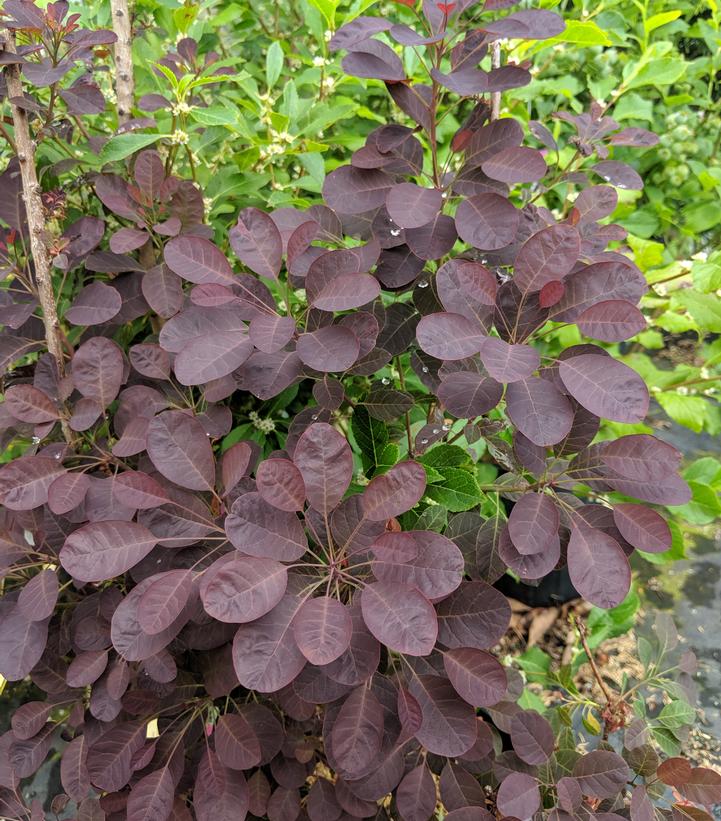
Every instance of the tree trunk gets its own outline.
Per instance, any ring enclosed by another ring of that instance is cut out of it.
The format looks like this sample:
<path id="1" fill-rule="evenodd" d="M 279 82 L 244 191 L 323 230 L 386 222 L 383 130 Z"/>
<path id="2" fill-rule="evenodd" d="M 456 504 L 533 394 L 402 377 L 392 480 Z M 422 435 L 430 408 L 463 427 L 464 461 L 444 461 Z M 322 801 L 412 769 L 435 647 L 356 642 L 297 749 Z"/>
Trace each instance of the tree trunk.
<path id="1" fill-rule="evenodd" d="M 111 9 L 113 30 L 118 38 L 114 46 L 116 85 L 117 108 L 119 123 L 122 124 L 128 121 L 132 116 L 132 109 L 134 101 L 134 81 L 132 57 L 132 23 L 129 9 L 128 0 L 111 0 Z"/>
<path id="2" fill-rule="evenodd" d="M 15 104 L 15 100 L 22 101 L 23 95 L 20 66 L 16 64 L 6 66 L 7 95 L 11 108 L 14 130 L 15 145 L 20 166 L 23 191 L 37 294 L 41 307 L 47 347 L 56 362 L 59 377 L 64 376 L 63 336 L 60 326 L 51 276 L 51 258 L 46 242 L 45 219 L 35 164 L 35 144 L 32 138 L 25 109 Z M 7 30 L 4 35 L 6 51 L 16 53 L 14 35 Z M 66 420 L 62 418 L 61 425 L 66 442 L 71 443 L 75 440 Z"/>

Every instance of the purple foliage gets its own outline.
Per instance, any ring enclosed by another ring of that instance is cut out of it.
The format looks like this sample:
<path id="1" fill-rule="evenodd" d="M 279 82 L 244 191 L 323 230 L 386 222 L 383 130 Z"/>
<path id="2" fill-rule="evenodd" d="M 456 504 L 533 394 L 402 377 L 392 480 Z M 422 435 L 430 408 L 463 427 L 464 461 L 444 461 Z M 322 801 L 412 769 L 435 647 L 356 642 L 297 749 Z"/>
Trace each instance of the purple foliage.
<path id="1" fill-rule="evenodd" d="M 360 16 L 334 34 L 330 47 L 348 51 L 342 65 L 355 76 L 384 80 L 398 106 L 426 133 L 433 179 L 422 178 L 424 147 L 414 129 L 395 124 L 378 127 L 351 160 L 326 177 L 323 205 L 286 213 L 244 208 L 220 242 L 205 225 L 202 191 L 168 173 L 157 151 L 144 150 L 131 160 L 129 173 L 100 173 L 93 182 L 97 200 L 83 227 L 71 226 L 56 266 L 77 274 L 78 288 L 60 320 L 75 342 L 67 374 L 60 378 L 47 353 L 9 377 L 2 417 L 3 440 L 33 442 L 0 469 L 1 675 L 13 682 L 28 677 L 48 698 L 19 707 L 0 743 L 0 814 L 26 818 L 15 788 L 38 769 L 52 748 L 61 750 L 61 784 L 82 818 L 175 819 L 210 819 L 382 818 L 393 793 L 392 817 L 421 821 L 433 815 L 439 797 L 450 819 L 533 818 L 541 806 L 557 821 L 578 813 L 611 817 L 631 775 L 626 760 L 606 747 L 584 755 L 560 749 L 545 717 L 519 706 L 518 676 L 491 653 L 510 625 L 511 607 L 493 584 L 508 569 L 529 581 L 566 564 L 579 593 L 602 608 L 619 605 L 630 588 L 629 552 L 668 550 L 672 538 L 662 515 L 647 504 L 684 504 L 689 498 L 675 449 L 644 433 L 592 444 L 601 418 L 634 424 L 645 417 L 649 396 L 639 375 L 590 343 L 549 358 L 534 333 L 549 321 L 575 323 L 591 339 L 614 342 L 639 332 L 643 276 L 625 256 L 608 250 L 599 223 L 616 204 L 608 185 L 587 187 L 562 219 L 510 193 L 512 184 L 542 184 L 547 168 L 543 150 L 521 145 L 524 130 L 512 119 L 488 122 L 488 106 L 479 102 L 449 146 L 459 161 L 441 174 L 434 121 L 440 85 L 463 98 L 524 85 L 530 80 L 525 65 L 489 71 L 477 67 L 497 38 L 543 39 L 560 33 L 564 23 L 548 10 L 523 10 L 468 29 L 451 49 L 446 30 L 476 3 L 422 3 L 430 35 Z M 448 445 L 452 425 L 471 443 L 483 439 L 500 472 L 490 516 L 480 495 L 439 528 L 432 517 L 442 490 L 469 472 L 443 460 L 465 451 Z M 668 760 L 657 776 L 697 805 L 719 801 L 720 782 L 712 771 Z M 284 438 L 225 437 L 264 403 L 298 396 Z M 372 36 L 388 30 L 395 42 L 429 46 L 448 66 L 414 89 L 395 50 Z M 589 114 L 567 117 L 588 155 L 624 139 L 617 125 L 596 106 Z M 8 365 L 38 348 L 32 319 L 18 305 L 19 324 L 2 344 Z M 5 26 L 33 32 L 48 20 L 32 3 L 7 0 Z M 633 168 L 605 159 L 592 170 L 614 186 L 636 187 Z M 645 788 L 637 785 L 629 802 L 632 821 L 654 817 Z M 92 90 L 72 85 L 64 95 L 81 114 L 96 110 Z M 392 359 L 408 378 L 389 388 L 385 375 Z M 27 79 L 39 85 L 57 81 L 35 63 Z M 284 304 L 286 282 L 300 294 L 300 310 Z M 67 419 L 76 439 L 61 441 L 60 418 Z M 500 752 L 503 732 L 514 752 Z M 424 422 L 413 440 L 410 420 Z"/>

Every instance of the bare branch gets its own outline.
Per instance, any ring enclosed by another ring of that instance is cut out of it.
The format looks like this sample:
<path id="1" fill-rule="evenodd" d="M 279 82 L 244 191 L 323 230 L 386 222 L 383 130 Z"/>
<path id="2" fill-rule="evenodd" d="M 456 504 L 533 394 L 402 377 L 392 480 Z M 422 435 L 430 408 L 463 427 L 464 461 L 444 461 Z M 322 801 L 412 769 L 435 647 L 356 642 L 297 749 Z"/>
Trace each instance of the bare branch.
<path id="1" fill-rule="evenodd" d="M 25 203 L 36 289 L 41 308 L 48 350 L 55 360 L 60 378 L 64 375 L 63 339 L 51 277 L 51 258 L 46 241 L 45 220 L 35 163 L 35 144 L 32 138 L 26 111 L 14 102 L 23 99 L 20 65 L 10 64 L 6 68 L 7 94 L 12 114 L 16 150 L 21 172 L 23 197 Z M 4 35 L 6 51 L 16 53 L 14 34 L 6 30 Z M 75 440 L 66 419 L 62 419 L 61 423 L 64 437 L 69 444 Z"/>
<path id="2" fill-rule="evenodd" d="M 116 80 L 116 87 L 117 107 L 119 123 L 123 124 L 131 118 L 134 99 L 134 79 L 132 57 L 132 26 L 131 17 L 127 0 L 111 0 L 112 26 L 117 38 L 114 48 Z"/>

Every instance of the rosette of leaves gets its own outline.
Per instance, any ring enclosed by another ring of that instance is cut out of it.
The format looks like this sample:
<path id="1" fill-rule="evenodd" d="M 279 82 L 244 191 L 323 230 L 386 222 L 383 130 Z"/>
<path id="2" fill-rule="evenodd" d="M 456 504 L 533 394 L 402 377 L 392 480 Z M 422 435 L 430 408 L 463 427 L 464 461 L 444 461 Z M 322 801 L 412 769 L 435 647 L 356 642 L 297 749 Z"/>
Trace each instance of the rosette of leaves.
<path id="1" fill-rule="evenodd" d="M 542 153 L 522 146 L 522 129 L 511 120 L 488 121 L 481 101 L 445 157 L 437 141 L 441 80 L 459 95 L 496 93 L 502 77 L 525 81 L 524 68 L 498 75 L 477 67 L 496 38 L 557 31 L 555 14 L 520 12 L 469 30 L 449 54 L 468 54 L 473 74 L 445 66 L 447 41 L 471 4 L 427 6 L 428 48 L 436 52 L 430 92 L 409 90 L 425 134 L 397 124 L 379 128 L 347 166 L 328 175 L 324 204 L 306 211 L 242 209 L 227 238 L 242 272 L 203 223 L 202 192 L 168 174 L 157 152 L 137 153 L 127 172 L 97 176 L 95 214 L 69 230 L 62 267 L 73 299 L 60 307 L 60 322 L 72 357 L 62 379 L 46 354 L 14 374 L 3 404 L 3 433 L 26 451 L 0 469 L 3 587 L 0 674 L 12 682 L 28 677 L 47 697 L 21 706 L 0 742 L 0 807 L 8 817 L 28 817 L 19 788 L 54 748 L 61 751 L 62 802 L 75 801 L 79 817 L 166 819 L 399 817 L 429 819 L 439 806 L 449 819 L 602 813 L 629 806 L 634 821 L 670 797 L 654 789 L 629 791 L 630 767 L 608 744 L 588 753 L 562 753 L 551 721 L 523 704 L 524 680 L 491 652 L 508 627 L 511 607 L 493 584 L 508 568 L 524 579 L 539 579 L 565 561 L 580 593 L 603 608 L 620 603 L 631 581 L 627 553 L 668 549 L 670 530 L 652 505 L 677 504 L 689 498 L 675 450 L 647 434 L 594 443 L 601 417 L 635 422 L 645 415 L 648 397 L 639 376 L 592 344 L 576 345 L 551 360 L 533 334 L 548 321 L 575 323 L 590 338 L 624 337 L 634 327 L 643 278 L 625 256 L 604 249 L 619 232 L 597 225 L 610 191 L 591 187 L 560 221 L 511 187 L 545 173 Z M 226 438 L 249 398 L 274 399 L 298 384 L 308 404 L 291 421 L 279 449 Z M 710 770 L 680 764 L 657 778 L 676 787 L 696 819 L 717 799 L 720 778 Z M 389 27 L 364 19 L 336 32 L 336 44 L 359 47 L 349 67 L 388 75 L 398 66 L 367 34 Z M 29 313 L 6 338 L 8 363 L 42 346 Z M 584 149 L 605 139 L 614 126 L 597 110 L 577 120 Z M 480 486 L 479 470 L 461 441 L 486 447 L 496 482 Z M 66 419 L 77 438 L 58 442 L 60 418 Z"/>

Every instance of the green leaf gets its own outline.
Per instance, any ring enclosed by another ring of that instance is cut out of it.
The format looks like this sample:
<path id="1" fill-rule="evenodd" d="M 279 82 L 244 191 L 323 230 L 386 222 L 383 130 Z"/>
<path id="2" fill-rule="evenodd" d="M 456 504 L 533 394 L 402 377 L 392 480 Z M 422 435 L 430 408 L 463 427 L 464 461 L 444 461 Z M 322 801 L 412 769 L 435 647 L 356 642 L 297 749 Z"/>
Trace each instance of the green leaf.
<path id="1" fill-rule="evenodd" d="M 699 396 L 684 395 L 671 391 L 655 394 L 655 397 L 664 410 L 672 420 L 698 433 L 702 431 L 708 416 L 707 400 Z"/>
<path id="2" fill-rule="evenodd" d="M 284 57 L 283 51 L 279 41 L 275 40 L 270 46 L 266 54 L 266 77 L 268 89 L 272 89 L 275 85 L 279 78 L 283 67 Z"/>
<path id="3" fill-rule="evenodd" d="M 672 302 L 674 306 L 685 308 L 702 331 L 712 332 L 716 333 L 721 332 L 721 301 L 715 294 L 699 293 L 691 289 L 681 289 L 673 293 Z"/>
<path id="4" fill-rule="evenodd" d="M 659 746 L 663 751 L 667 755 L 672 757 L 678 755 L 681 751 L 681 743 L 672 732 L 664 727 L 651 727 L 651 733 Z"/>
<path id="5" fill-rule="evenodd" d="M 335 14 L 338 4 L 335 0 L 309 0 L 307 1 L 320 12 L 324 18 L 329 28 L 334 28 L 335 18 Z"/>
<path id="6" fill-rule="evenodd" d="M 399 460 L 400 450 L 398 445 L 394 443 L 388 443 L 383 449 L 379 457 L 379 461 L 377 467 L 376 474 L 385 473 L 392 467 L 396 465 Z"/>
<path id="7" fill-rule="evenodd" d="M 444 530 L 447 524 L 448 512 L 446 508 L 438 504 L 430 504 L 417 518 L 413 529 L 428 530 L 440 533 Z"/>
<path id="8" fill-rule="evenodd" d="M 683 59 L 673 56 L 666 56 L 640 63 L 637 71 L 631 74 L 630 78 L 626 80 L 625 85 L 626 89 L 632 89 L 650 85 L 657 87 L 671 85 L 683 77 L 687 68 L 687 64 Z"/>
<path id="9" fill-rule="evenodd" d="M 238 120 L 238 110 L 232 106 L 211 106 L 206 108 L 196 107 L 191 110 L 191 116 L 193 120 L 207 126 L 232 125 L 236 124 Z"/>
<path id="10" fill-rule="evenodd" d="M 710 524 L 721 514 L 721 506 L 717 491 L 709 485 L 695 481 L 688 481 L 689 486 L 692 492 L 692 498 L 689 503 L 674 508 L 675 512 L 685 520 L 696 525 Z"/>
<path id="11" fill-rule="evenodd" d="M 696 711 L 687 702 L 680 700 L 676 700 L 665 706 L 655 720 L 661 726 L 671 730 L 680 728 L 694 723 L 696 716 Z"/>
<path id="12" fill-rule="evenodd" d="M 543 714 L 548 709 L 540 696 L 525 687 L 517 703 L 523 710 L 534 710 L 539 713 Z"/>
<path id="13" fill-rule="evenodd" d="M 99 164 L 103 165 L 107 163 L 124 159 L 138 151 L 151 145 L 164 138 L 168 138 L 172 135 L 166 134 L 122 134 L 111 138 L 101 149 L 97 158 Z"/>
<path id="14" fill-rule="evenodd" d="M 358 405 L 351 418 L 351 429 L 361 453 L 363 463 L 366 470 L 373 468 L 381 464 L 383 451 L 388 443 L 388 433 L 385 424 L 372 418 L 364 407 Z"/>
<path id="15" fill-rule="evenodd" d="M 694 260 L 692 267 L 692 275 L 694 284 L 697 289 L 705 293 L 713 292 L 721 288 L 721 252 L 713 252 L 706 261 Z"/>
<path id="16" fill-rule="evenodd" d="M 471 459 L 468 453 L 462 448 L 455 445 L 445 444 L 441 444 L 434 447 L 419 457 L 419 460 L 424 466 L 433 467 L 441 470 L 448 467 L 458 467 L 462 465 L 471 465 Z"/>
<path id="17" fill-rule="evenodd" d="M 648 34 L 656 29 L 677 19 L 681 16 L 682 11 L 677 9 L 672 11 L 658 13 L 653 15 L 646 20 L 644 24 L 644 31 Z"/>
<path id="18" fill-rule="evenodd" d="M 447 468 L 441 471 L 444 483 L 428 485 L 426 489 L 426 496 L 439 504 L 444 505 L 450 512 L 459 512 L 469 510 L 478 505 L 482 498 L 482 494 L 473 476 L 468 471 L 457 468 Z"/>
<path id="19" fill-rule="evenodd" d="M 537 646 L 528 649 L 515 659 L 516 662 L 525 674 L 528 681 L 542 683 L 546 681 L 550 669 L 551 661 L 551 657 Z"/>

